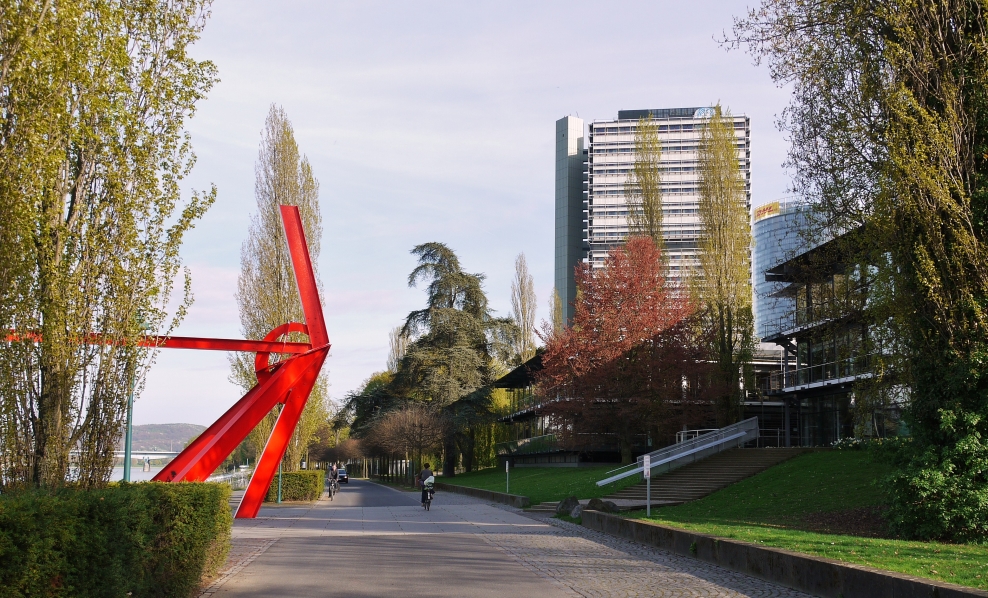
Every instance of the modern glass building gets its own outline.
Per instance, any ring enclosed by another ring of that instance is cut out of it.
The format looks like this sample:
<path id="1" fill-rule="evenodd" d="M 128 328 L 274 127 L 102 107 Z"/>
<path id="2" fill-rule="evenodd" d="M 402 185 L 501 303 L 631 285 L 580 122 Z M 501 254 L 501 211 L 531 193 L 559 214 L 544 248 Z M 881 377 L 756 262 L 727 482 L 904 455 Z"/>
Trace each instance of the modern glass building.
<path id="1" fill-rule="evenodd" d="M 765 275 L 766 271 L 788 260 L 809 248 L 807 237 L 808 227 L 806 205 L 796 202 L 782 202 L 776 201 L 756 208 L 753 215 L 752 238 L 753 301 L 756 334 L 759 338 L 768 336 L 775 323 L 795 309 L 795 300 L 790 296 L 780 296 L 779 292 L 788 285 L 783 281 L 772 280 Z"/>
<path id="2" fill-rule="evenodd" d="M 684 108 L 629 110 L 619 111 L 616 119 L 591 121 L 584 138 L 584 121 L 574 117 L 565 117 L 556 122 L 556 145 L 555 286 L 564 304 L 564 314 L 568 320 L 572 314 L 571 302 L 576 299 L 573 266 L 585 260 L 594 265 L 603 263 L 612 248 L 624 242 L 629 230 L 627 201 L 624 193 L 635 161 L 634 136 L 640 118 L 649 118 L 655 121 L 662 146 L 663 233 L 670 280 L 681 281 L 687 270 L 698 265 L 697 255 L 700 232 L 697 149 L 702 125 L 714 111 L 709 107 Z M 733 117 L 740 168 L 746 183 L 746 203 L 750 208 L 750 120 L 742 114 Z"/>

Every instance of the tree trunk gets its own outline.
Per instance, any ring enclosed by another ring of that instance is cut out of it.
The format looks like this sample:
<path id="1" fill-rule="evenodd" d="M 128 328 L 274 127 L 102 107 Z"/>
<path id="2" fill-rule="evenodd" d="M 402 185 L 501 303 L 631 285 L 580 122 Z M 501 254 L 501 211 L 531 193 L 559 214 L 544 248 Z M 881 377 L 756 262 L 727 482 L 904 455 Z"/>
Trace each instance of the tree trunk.
<path id="1" fill-rule="evenodd" d="M 476 441 L 475 429 L 471 428 L 468 433 L 469 434 L 464 435 L 463 458 L 463 464 L 465 472 L 473 472 Z"/>
<path id="2" fill-rule="evenodd" d="M 621 464 L 626 465 L 632 463 L 632 445 L 631 440 L 627 435 L 622 435 L 620 439 Z"/>
<path id="3" fill-rule="evenodd" d="M 455 436 L 451 434 L 444 440 L 444 453 L 443 476 L 451 478 L 455 476 L 455 472 L 457 453 L 455 440 Z"/>

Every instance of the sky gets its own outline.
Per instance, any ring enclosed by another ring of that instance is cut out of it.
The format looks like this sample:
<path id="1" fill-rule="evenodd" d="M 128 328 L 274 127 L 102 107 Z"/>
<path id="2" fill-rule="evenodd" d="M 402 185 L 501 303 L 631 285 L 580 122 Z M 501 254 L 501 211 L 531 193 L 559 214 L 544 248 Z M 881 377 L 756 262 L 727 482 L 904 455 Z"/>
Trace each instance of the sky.
<path id="1" fill-rule="evenodd" d="M 235 294 L 241 247 L 254 206 L 254 170 L 263 122 L 272 103 L 286 109 L 301 152 L 307 156 L 319 181 L 324 231 L 319 266 L 332 351 L 325 367 L 332 399 L 338 401 L 386 364 L 389 331 L 425 302 L 424 290 L 406 285 L 416 260 L 409 252 L 417 244 L 439 240 L 454 249 L 466 270 L 483 274 L 491 307 L 500 315 L 510 314 L 510 287 L 516 255 L 525 253 L 534 280 L 542 319 L 547 317 L 553 270 L 555 120 L 570 114 L 587 120 L 616 118 L 618 110 L 722 105 L 751 119 L 752 206 L 786 197 L 790 181 L 783 166 L 788 144 L 775 125 L 790 96 L 742 51 L 727 51 L 716 41 L 750 5 L 738 1 L 565 2 L 284 2 L 219 0 L 192 55 L 215 62 L 221 78 L 187 124 L 198 160 L 185 185 L 185 192 L 217 185 L 217 201 L 186 239 L 181 256 L 191 272 L 195 302 L 176 334 L 241 339 Z M 212 423 L 242 395 L 241 389 L 230 382 L 228 356 L 220 352 L 162 350 L 134 407 L 134 423 Z"/>

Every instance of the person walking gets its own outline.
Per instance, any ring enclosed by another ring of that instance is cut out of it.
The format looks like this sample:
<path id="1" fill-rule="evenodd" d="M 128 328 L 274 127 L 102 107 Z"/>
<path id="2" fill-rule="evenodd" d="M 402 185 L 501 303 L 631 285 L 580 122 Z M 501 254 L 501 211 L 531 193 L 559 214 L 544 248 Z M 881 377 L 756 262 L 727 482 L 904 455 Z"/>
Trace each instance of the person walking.
<path id="1" fill-rule="evenodd" d="M 434 477 L 434 474 L 430 467 L 430 463 L 425 463 L 423 469 L 417 479 L 417 483 L 422 486 L 422 495 L 421 499 L 422 505 L 424 507 L 427 500 L 427 491 L 425 484 L 428 478 Z"/>

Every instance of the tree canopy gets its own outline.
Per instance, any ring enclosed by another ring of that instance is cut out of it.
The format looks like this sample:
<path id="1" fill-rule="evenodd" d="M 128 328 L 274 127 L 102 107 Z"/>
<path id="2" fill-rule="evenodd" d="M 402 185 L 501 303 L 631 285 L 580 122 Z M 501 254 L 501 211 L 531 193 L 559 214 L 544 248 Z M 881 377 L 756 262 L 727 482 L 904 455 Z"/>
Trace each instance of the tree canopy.
<path id="1" fill-rule="evenodd" d="M 136 338 L 150 330 L 166 333 L 181 319 L 192 298 L 186 273 L 184 300 L 169 320 L 168 307 L 173 285 L 182 267 L 178 251 L 184 236 L 214 200 L 215 190 L 182 198 L 180 184 L 195 162 L 184 124 L 217 78 L 213 63 L 194 59 L 188 52 L 201 33 L 208 15 L 208 1 L 143 2 L 50 0 L 6 3 L 0 13 L 0 225 L 0 330 L 21 332 L 20 341 L 0 343 L 0 488 L 24 484 L 52 487 L 61 485 L 69 475 L 69 450 L 79 450 L 73 475 L 83 486 L 103 485 L 108 480 L 131 388 L 140 389 L 153 352 L 135 347 Z M 106 342 L 87 345 L 90 333 L 98 333 Z"/>
<path id="2" fill-rule="evenodd" d="M 897 378 L 911 389 L 907 417 L 916 443 L 902 470 L 887 484 L 892 490 L 890 518 L 898 532 L 910 536 L 968 539 L 988 536 L 988 379 L 985 358 L 988 352 L 988 252 L 985 248 L 988 205 L 988 14 L 982 1 L 893 0 L 879 3 L 860 0 L 766 0 L 736 23 L 732 45 L 746 45 L 758 60 L 766 60 L 775 80 L 793 87 L 793 98 L 783 123 L 792 140 L 789 163 L 796 176 L 796 190 L 815 203 L 823 226 L 836 233 L 859 230 L 860 247 L 851 259 L 874 269 L 873 288 L 886 289 L 871 296 L 871 308 L 895 328 L 896 352 Z"/>
<path id="3" fill-rule="evenodd" d="M 630 462 L 636 436 L 678 429 L 682 423 L 693 423 L 709 415 L 703 405 L 708 387 L 703 361 L 704 349 L 695 334 L 694 305 L 684 290 L 666 283 L 661 251 L 650 237 L 631 237 L 625 246 L 613 250 L 601 269 L 582 264 L 576 274 L 578 293 L 572 325 L 558 332 L 547 327 L 543 334 L 546 345 L 538 378 L 538 390 L 554 420 L 554 426 L 567 443 L 576 448 L 588 443 L 603 446 L 608 436 L 617 441 L 624 462 Z"/>

